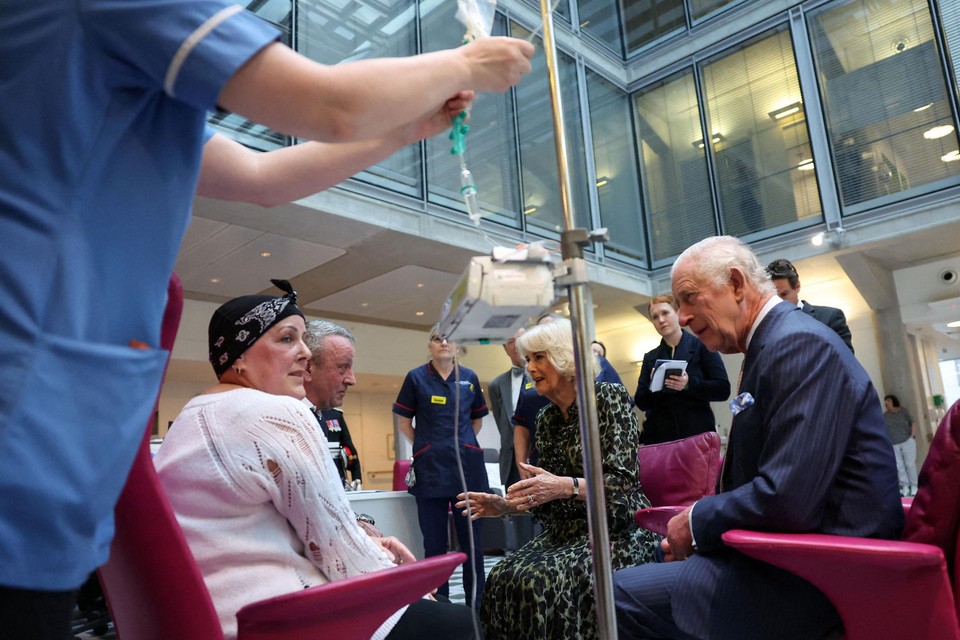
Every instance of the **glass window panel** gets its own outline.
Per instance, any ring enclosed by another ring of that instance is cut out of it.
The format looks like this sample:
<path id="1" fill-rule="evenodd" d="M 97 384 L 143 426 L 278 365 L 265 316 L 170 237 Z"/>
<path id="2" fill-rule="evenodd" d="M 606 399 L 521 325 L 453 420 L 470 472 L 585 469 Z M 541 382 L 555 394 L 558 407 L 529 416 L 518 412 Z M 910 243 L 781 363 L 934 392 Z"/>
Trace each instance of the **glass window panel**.
<path id="1" fill-rule="evenodd" d="M 635 104 L 643 182 L 643 190 L 652 254 L 655 265 L 678 255 L 690 245 L 716 232 L 697 96 L 692 70 L 688 69 L 645 88 L 635 95 Z"/>
<path id="2" fill-rule="evenodd" d="M 798 226 L 798 220 L 811 224 L 821 219 L 821 209 L 802 100 L 790 35 L 784 26 L 776 32 L 759 40 L 745 43 L 735 51 L 703 64 L 703 76 L 709 128 L 714 139 L 713 154 L 720 200 L 721 226 L 724 233 L 745 236 L 787 225 Z"/>
<path id="3" fill-rule="evenodd" d="M 570 22 L 570 13 L 569 0 L 548 0 L 548 4 L 551 8 L 553 12 L 555 20 L 561 20 L 569 24 Z M 539 11 L 541 8 L 541 3 L 537 0 L 527 0 L 527 3 L 533 6 Z"/>
<path id="4" fill-rule="evenodd" d="M 524 214 L 528 229 L 539 228 L 559 233 L 564 227 L 564 217 L 562 209 L 548 76 L 541 38 L 535 38 L 534 43 L 538 50 L 532 61 L 533 71 L 516 88 L 517 99 Z M 571 197 L 575 224 L 580 227 L 589 227 L 590 213 L 586 185 L 587 177 L 585 151 L 579 101 L 576 67 L 574 60 L 558 50 L 558 82 L 560 87 L 567 146 L 567 159 L 571 182 Z M 523 38 L 529 37 L 529 31 L 514 23 L 513 35 Z"/>
<path id="5" fill-rule="evenodd" d="M 683 0 L 623 0 L 622 5 L 623 18 L 627 52 L 628 56 L 655 41 L 686 28 L 685 13 Z"/>
<path id="6" fill-rule="evenodd" d="M 847 207 L 877 199 L 877 204 L 900 196 L 904 191 L 923 187 L 928 190 L 956 182 L 960 169 L 957 133 L 946 90 L 945 80 L 927 2 L 920 0 L 857 0 L 816 13 L 808 20 L 843 206 Z"/>
<path id="7" fill-rule="evenodd" d="M 695 20 L 701 19 L 712 12 L 738 1 L 739 0 L 689 0 L 691 13 Z"/>
<path id="8" fill-rule="evenodd" d="M 416 7 L 411 3 L 380 2 L 376 0 L 355 0 L 348 2 L 337 0 L 298 0 L 299 13 L 297 23 L 298 49 L 305 56 L 328 65 L 349 61 L 381 57 L 409 56 L 416 53 Z M 389 158 L 358 174 L 358 178 L 407 194 L 417 196 L 421 195 L 421 168 L 419 143 L 400 149 Z"/>
<path id="9" fill-rule="evenodd" d="M 209 123 L 226 132 L 234 139 L 250 147 L 265 151 L 285 146 L 290 143 L 290 138 L 259 124 L 250 121 L 243 117 L 218 108 L 210 117 Z M 247 4 L 247 9 L 280 29 L 282 34 L 280 40 L 284 45 L 291 46 L 291 31 L 293 4 L 292 0 L 254 0 Z"/>
<path id="10" fill-rule="evenodd" d="M 640 199 L 639 174 L 632 138 L 630 96 L 597 74 L 588 71 L 587 78 L 591 125 L 596 172 L 596 185 L 602 226 L 607 227 L 610 233 L 610 241 L 605 244 L 608 255 L 612 251 L 634 259 L 642 260 L 646 257 Z"/>
<path id="11" fill-rule="evenodd" d="M 952 72 L 955 80 L 960 78 L 960 47 L 960 3 L 954 2 L 938 2 L 939 9 L 947 46 L 952 64 Z"/>
<path id="12" fill-rule="evenodd" d="M 578 12 L 581 31 L 597 41 L 618 56 L 623 57 L 623 42 L 617 0 L 578 0 Z"/>
<path id="13" fill-rule="evenodd" d="M 466 162 L 477 186 L 478 198 L 487 218 L 518 228 L 521 224 L 518 169 L 516 151 L 517 145 L 513 104 L 510 91 L 502 94 L 485 93 L 478 96 L 472 106 L 469 125 L 470 129 L 466 138 Z M 451 154 L 452 143 L 446 134 L 427 140 L 428 198 L 433 202 L 466 212 L 460 193 L 460 169 L 457 157 Z M 451 2 L 439 4 L 434 0 L 427 0 L 421 4 L 423 44 L 426 51 L 448 49 L 463 37 L 464 28 L 455 18 L 456 4 Z M 493 30 L 493 35 L 504 35 L 506 22 L 498 15 Z"/>

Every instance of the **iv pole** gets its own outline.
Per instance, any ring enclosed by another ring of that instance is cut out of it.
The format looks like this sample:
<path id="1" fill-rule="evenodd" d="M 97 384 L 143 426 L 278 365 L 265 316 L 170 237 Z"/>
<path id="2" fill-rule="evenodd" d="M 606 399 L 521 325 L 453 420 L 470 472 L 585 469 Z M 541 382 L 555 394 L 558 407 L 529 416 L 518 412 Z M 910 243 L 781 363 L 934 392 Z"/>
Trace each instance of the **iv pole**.
<path id="1" fill-rule="evenodd" d="M 564 227 L 561 237 L 562 273 L 556 279 L 557 284 L 568 288 L 577 376 L 576 383 L 585 476 L 587 483 L 587 503 L 589 535 L 593 564 L 598 636 L 602 640 L 617 639 L 613 594 L 612 575 L 596 403 L 592 374 L 590 341 L 593 334 L 592 300 L 582 247 L 594 241 L 603 241 L 609 238 L 605 228 L 592 232 L 574 226 L 566 141 L 558 79 L 556 49 L 550 0 L 540 0 L 543 28 L 543 40 L 548 72 Z"/>

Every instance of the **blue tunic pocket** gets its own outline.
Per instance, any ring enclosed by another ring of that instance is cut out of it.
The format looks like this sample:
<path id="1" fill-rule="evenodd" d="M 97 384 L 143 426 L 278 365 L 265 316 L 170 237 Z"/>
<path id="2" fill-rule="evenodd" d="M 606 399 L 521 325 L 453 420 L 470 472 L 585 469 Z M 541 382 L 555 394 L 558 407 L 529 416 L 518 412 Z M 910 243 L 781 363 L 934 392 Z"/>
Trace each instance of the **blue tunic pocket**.
<path id="1" fill-rule="evenodd" d="M 29 346 L 29 358 L 18 359 L 16 385 L 6 376 L 0 407 L 0 456 L 6 466 L 0 477 L 0 512 L 18 526 L 0 534 L 0 563 L 12 584 L 52 589 L 69 589 L 81 584 L 91 570 L 106 560 L 113 531 L 113 509 L 157 399 L 157 393 L 168 357 L 165 350 L 90 343 L 48 336 Z"/>

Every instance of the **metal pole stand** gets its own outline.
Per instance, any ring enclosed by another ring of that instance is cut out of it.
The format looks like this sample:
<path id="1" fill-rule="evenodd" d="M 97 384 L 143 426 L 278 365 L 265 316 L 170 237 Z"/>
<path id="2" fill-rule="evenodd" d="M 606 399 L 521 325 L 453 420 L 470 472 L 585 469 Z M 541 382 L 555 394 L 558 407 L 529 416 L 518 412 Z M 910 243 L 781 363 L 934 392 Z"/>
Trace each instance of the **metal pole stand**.
<path id="1" fill-rule="evenodd" d="M 592 553 L 598 638 L 602 640 L 613 640 L 617 638 L 613 596 L 612 575 L 595 392 L 593 369 L 588 358 L 592 357 L 590 347 L 593 334 L 593 313 L 586 266 L 583 256 L 583 246 L 607 236 L 605 228 L 592 233 L 575 227 L 571 196 L 571 188 L 561 94 L 558 81 L 556 49 L 550 0 L 540 0 L 544 45 L 548 74 L 559 177 L 560 193 L 565 225 L 561 238 L 563 263 L 555 283 L 568 288 L 576 370 L 577 397 L 587 491 L 589 542 Z"/>
<path id="2" fill-rule="evenodd" d="M 582 256 L 582 248 L 594 239 L 606 239 L 606 229 L 590 234 L 583 229 L 572 229 L 562 232 L 563 273 L 556 278 L 556 285 L 568 287 L 571 325 L 573 329 L 574 353 L 577 373 L 576 380 L 577 402 L 579 410 L 579 422 L 583 451 L 584 474 L 587 481 L 587 503 L 589 539 L 593 563 L 598 638 L 605 640 L 617 638 L 612 579 L 612 572 L 602 462 L 602 455 L 594 387 L 591 344 L 593 333 L 592 297 L 587 276 L 586 262 Z"/>

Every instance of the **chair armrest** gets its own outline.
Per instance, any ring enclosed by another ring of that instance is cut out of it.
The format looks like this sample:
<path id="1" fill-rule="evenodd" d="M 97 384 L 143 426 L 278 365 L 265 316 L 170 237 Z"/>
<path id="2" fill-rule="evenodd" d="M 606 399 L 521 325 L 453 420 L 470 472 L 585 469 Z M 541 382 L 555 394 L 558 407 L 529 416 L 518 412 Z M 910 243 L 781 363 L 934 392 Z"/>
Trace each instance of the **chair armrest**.
<path id="1" fill-rule="evenodd" d="M 667 524 L 671 518 L 688 508 L 684 506 L 662 506 L 660 507 L 653 507 L 636 511 L 634 519 L 638 526 L 663 536 L 667 534 Z"/>
<path id="2" fill-rule="evenodd" d="M 238 628 L 238 640 L 312 640 L 329 637 L 356 638 L 369 638 L 387 618 L 402 607 L 419 599 L 447 580 L 454 569 L 466 560 L 465 553 L 450 553 L 410 563 L 249 604 L 237 612 Z"/>
<path id="3" fill-rule="evenodd" d="M 807 580 L 822 591 L 837 608 L 845 627 L 845 637 L 851 640 L 863 638 L 932 637 L 960 640 L 955 606 L 943 552 L 938 547 L 917 543 L 813 534 L 779 534 L 731 529 L 722 535 L 725 544 L 747 555 L 791 572 Z"/>

